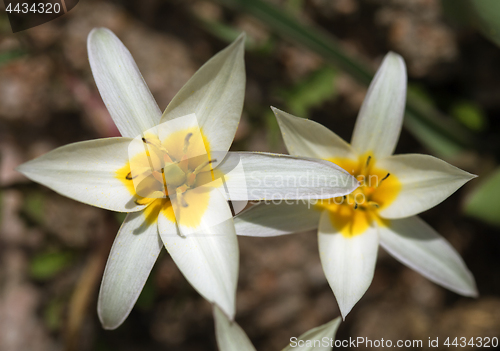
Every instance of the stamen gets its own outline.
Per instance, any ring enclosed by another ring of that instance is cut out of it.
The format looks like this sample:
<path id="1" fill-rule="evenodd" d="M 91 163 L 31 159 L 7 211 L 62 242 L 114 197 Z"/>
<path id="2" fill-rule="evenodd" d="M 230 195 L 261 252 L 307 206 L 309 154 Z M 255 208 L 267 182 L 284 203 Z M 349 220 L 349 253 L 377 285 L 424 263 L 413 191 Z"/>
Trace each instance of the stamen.
<path id="1" fill-rule="evenodd" d="M 213 160 L 210 160 L 202 164 L 197 167 L 196 168 L 193 172 L 194 175 L 195 173 L 195 175 L 199 173 L 202 169 L 208 165 L 218 161 L 215 159 L 211 159 Z"/>
<path id="2" fill-rule="evenodd" d="M 358 207 L 358 203 L 356 202 L 354 206 L 354 210 L 356 210 Z"/>
<path id="3" fill-rule="evenodd" d="M 169 154 L 166 148 L 157 140 L 154 142 L 143 137 L 141 138 L 143 142 L 143 143 L 148 144 L 153 146 L 160 151 L 165 152 L 163 153 Z"/>
<path id="4" fill-rule="evenodd" d="M 187 150 L 189 146 L 189 141 L 193 134 L 194 133 L 188 133 L 185 138 L 184 143 L 183 153 L 186 154 Z"/>
<path id="5" fill-rule="evenodd" d="M 373 201 L 368 201 L 368 204 L 373 207 L 378 208 L 381 206 L 377 203 Z"/>
<path id="6" fill-rule="evenodd" d="M 381 187 L 380 186 L 384 180 L 386 180 L 390 175 L 390 173 L 386 173 L 388 174 L 383 178 L 381 179 L 377 186 L 377 187 Z"/>
<path id="7" fill-rule="evenodd" d="M 128 180 L 131 180 L 135 178 L 136 177 L 132 177 L 132 173 L 130 171 L 126 176 L 125 178 Z"/>
<path id="8" fill-rule="evenodd" d="M 361 164 L 361 168 L 357 177 L 359 182 L 359 180 L 360 175 L 364 179 L 368 174 L 370 166 L 370 163 L 372 159 L 372 157 L 370 154 L 367 158 L 365 163 L 363 164 Z"/>

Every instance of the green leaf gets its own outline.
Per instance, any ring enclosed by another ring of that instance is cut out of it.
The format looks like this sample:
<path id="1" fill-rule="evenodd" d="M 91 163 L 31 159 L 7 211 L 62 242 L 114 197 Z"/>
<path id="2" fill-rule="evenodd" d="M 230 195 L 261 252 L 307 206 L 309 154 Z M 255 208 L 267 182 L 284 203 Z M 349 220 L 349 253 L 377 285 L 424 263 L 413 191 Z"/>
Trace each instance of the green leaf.
<path id="1" fill-rule="evenodd" d="M 149 310 L 153 307 L 156 296 L 156 287 L 153 280 L 154 274 L 150 274 L 138 298 L 136 302 L 136 306 L 143 310 Z"/>
<path id="2" fill-rule="evenodd" d="M 496 0 L 466 0 L 472 11 L 470 12 L 474 15 L 473 20 L 473 24 L 488 38 L 496 44 L 500 46 L 500 1 Z"/>
<path id="3" fill-rule="evenodd" d="M 481 183 L 468 198 L 465 205 L 465 213 L 471 216 L 479 219 L 487 223 L 500 226 L 500 168 L 497 168 L 494 173 Z"/>
<path id="4" fill-rule="evenodd" d="M 281 134 L 280 129 L 275 116 L 273 112 L 270 109 L 265 111 L 264 116 L 264 120 L 266 125 L 267 139 L 268 145 L 270 150 L 275 150 L 278 146 L 280 142 L 281 138 Z"/>
<path id="5" fill-rule="evenodd" d="M 43 223 L 44 215 L 44 195 L 40 192 L 31 192 L 25 199 L 24 206 L 24 210 L 30 219 L 34 220 L 38 223 Z"/>
<path id="6" fill-rule="evenodd" d="M 55 298 L 50 301 L 43 311 L 43 315 L 46 325 L 49 330 L 54 331 L 58 330 L 62 325 L 63 319 L 63 315 L 65 304 L 63 300 L 59 298 Z"/>
<path id="7" fill-rule="evenodd" d="M 404 122 L 405 127 L 412 131 L 412 134 L 427 148 L 434 154 L 441 158 L 450 159 L 458 156 L 463 150 L 463 148 L 448 139 L 424 122 L 417 118 L 410 118 L 412 117 L 411 113 L 407 112 Z"/>
<path id="8" fill-rule="evenodd" d="M 328 351 L 332 350 L 332 346 L 335 340 L 337 330 L 341 322 L 341 318 L 337 316 L 337 318 L 325 324 L 310 330 L 300 336 L 296 339 L 294 345 L 292 342 L 285 348 L 281 351 Z M 324 341 L 328 341 L 325 345 Z M 299 341 L 303 341 L 300 344 Z"/>
<path id="9" fill-rule="evenodd" d="M 337 75 L 337 71 L 331 67 L 328 66 L 321 68 L 309 75 L 308 77 L 291 88 L 287 90 L 282 90 L 279 94 L 283 96 L 290 112 L 295 115 L 300 117 L 309 118 L 309 113 L 310 109 L 320 105 L 324 102 L 335 97 L 334 80 Z"/>
<path id="10" fill-rule="evenodd" d="M 31 261 L 29 270 L 30 276 L 36 279 L 42 280 L 46 280 L 51 278 L 67 267 L 70 266 L 74 259 L 72 252 L 64 251 L 66 252 L 49 252 L 40 254 L 34 257 Z"/>
<path id="11" fill-rule="evenodd" d="M 450 114 L 453 116 L 464 125 L 470 129 L 474 131 L 481 131 L 485 129 L 487 125 L 487 119 L 479 105 L 466 101 L 462 101 L 456 103 L 452 106 Z"/>
<path id="12" fill-rule="evenodd" d="M 12 51 L 0 52 L 0 67 L 12 61 L 25 55 L 26 53 L 22 50 L 10 50 Z"/>
<path id="13" fill-rule="evenodd" d="M 114 216 L 117 222 L 121 223 L 125 220 L 127 213 L 118 212 L 114 212 Z"/>

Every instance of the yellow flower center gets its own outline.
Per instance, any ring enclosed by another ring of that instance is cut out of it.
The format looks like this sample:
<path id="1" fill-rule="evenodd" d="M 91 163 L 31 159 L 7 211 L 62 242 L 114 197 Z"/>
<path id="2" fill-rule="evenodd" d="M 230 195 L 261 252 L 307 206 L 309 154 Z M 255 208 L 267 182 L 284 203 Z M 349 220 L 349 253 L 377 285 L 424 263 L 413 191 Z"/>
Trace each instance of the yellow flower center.
<path id="1" fill-rule="evenodd" d="M 366 231 L 374 220 L 380 225 L 384 225 L 384 220 L 378 216 L 378 212 L 392 203 L 397 196 L 401 188 L 401 184 L 395 175 L 391 174 L 387 171 L 376 167 L 374 158 L 369 154 L 365 154 L 356 160 L 341 158 L 327 159 L 336 164 L 357 178 L 360 183 L 359 187 L 349 195 L 325 200 L 320 200 L 316 206 L 317 210 L 328 210 L 333 227 L 347 237 L 350 237 L 361 234 Z"/>
<path id="2" fill-rule="evenodd" d="M 131 158 L 127 164 L 116 172 L 116 177 L 122 181 L 135 199 L 136 204 L 148 206 L 144 211 L 147 223 L 152 223 L 156 221 L 160 212 L 170 220 L 186 227 L 198 227 L 202 217 L 208 207 L 210 196 L 208 191 L 196 188 L 208 182 L 207 178 L 213 179 L 211 163 L 215 161 L 210 159 L 209 144 L 199 128 L 194 127 L 173 132 L 164 139 L 160 141 L 156 135 L 146 135 L 141 139 L 145 150 Z M 175 216 L 171 201 L 176 201 L 178 205 Z"/>

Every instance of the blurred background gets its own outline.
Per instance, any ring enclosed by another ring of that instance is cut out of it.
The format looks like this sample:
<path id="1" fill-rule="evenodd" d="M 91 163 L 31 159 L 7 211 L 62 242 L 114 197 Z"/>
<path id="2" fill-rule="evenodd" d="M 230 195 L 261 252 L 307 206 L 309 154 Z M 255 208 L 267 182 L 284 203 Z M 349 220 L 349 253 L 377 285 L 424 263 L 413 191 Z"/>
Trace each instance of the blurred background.
<path id="1" fill-rule="evenodd" d="M 500 155 L 500 2 L 493 0 L 174 0 L 106 1 L 82 0 L 70 13 L 50 22 L 13 35 L 3 7 L 0 17 L 0 351 L 89 350 L 216 350 L 211 306 L 189 285 L 165 251 L 160 257 L 134 309 L 123 325 L 114 331 L 104 331 L 97 318 L 96 301 L 103 270 L 113 239 L 124 216 L 75 202 L 24 178 L 13 169 L 19 164 L 67 143 L 118 135 L 94 83 L 87 58 L 86 37 L 92 28 L 102 26 L 111 29 L 129 48 L 161 109 L 204 62 L 244 31 L 248 34 L 246 58 L 247 82 L 245 108 L 232 150 L 286 152 L 269 105 L 320 122 L 348 141 L 370 78 L 389 49 L 404 56 L 410 78 L 406 121 L 396 153 L 430 153 L 479 176 L 435 208 L 420 216 L 453 244 L 475 276 L 480 294 L 478 299 L 464 298 L 437 286 L 387 255 L 381 248 L 372 286 L 340 327 L 337 338 L 361 337 L 390 340 L 421 339 L 426 350 L 428 338 L 445 337 L 500 337 L 500 173 L 497 169 Z M 320 265 L 315 232 L 275 238 L 239 238 L 241 257 L 236 319 L 259 350 L 281 350 L 293 337 L 340 315 Z"/>

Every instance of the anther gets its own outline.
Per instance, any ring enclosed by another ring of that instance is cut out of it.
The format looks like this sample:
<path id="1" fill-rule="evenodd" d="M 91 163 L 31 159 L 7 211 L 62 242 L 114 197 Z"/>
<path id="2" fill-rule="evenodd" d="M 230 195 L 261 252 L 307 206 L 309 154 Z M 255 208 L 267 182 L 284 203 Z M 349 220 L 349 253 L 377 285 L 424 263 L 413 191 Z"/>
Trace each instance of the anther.
<path id="1" fill-rule="evenodd" d="M 370 156 L 368 156 L 366 163 L 366 167 L 368 167 L 372 157 Z"/>
<path id="2" fill-rule="evenodd" d="M 379 204 L 373 201 L 368 201 L 368 204 L 373 207 L 378 208 L 380 207 Z"/>
<path id="3" fill-rule="evenodd" d="M 354 210 L 356 210 L 358 207 L 358 203 L 356 202 L 354 206 Z"/>
<path id="4" fill-rule="evenodd" d="M 137 205 L 145 205 L 151 202 L 152 199 L 147 197 L 145 197 L 143 198 L 134 200 L 134 203 Z"/>
<path id="5" fill-rule="evenodd" d="M 383 178 L 381 179 L 377 186 L 378 187 L 380 186 L 383 181 L 387 179 L 390 175 L 390 173 L 386 173 L 388 174 Z"/>
<path id="6" fill-rule="evenodd" d="M 132 180 L 133 178 L 131 172 L 129 172 L 126 176 L 125 178 L 128 180 Z"/>

